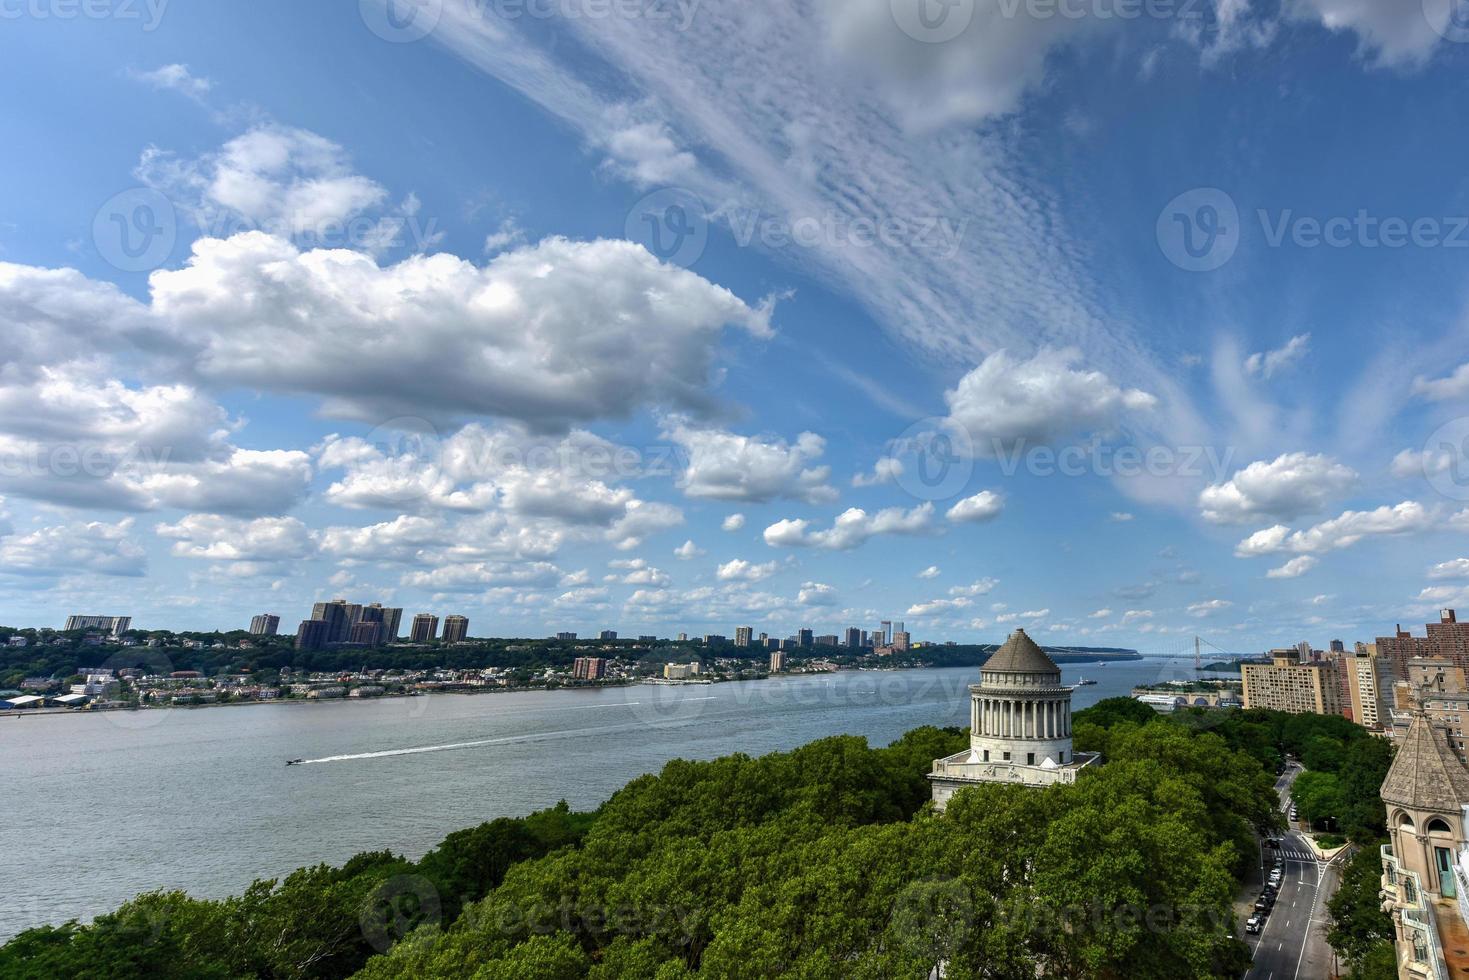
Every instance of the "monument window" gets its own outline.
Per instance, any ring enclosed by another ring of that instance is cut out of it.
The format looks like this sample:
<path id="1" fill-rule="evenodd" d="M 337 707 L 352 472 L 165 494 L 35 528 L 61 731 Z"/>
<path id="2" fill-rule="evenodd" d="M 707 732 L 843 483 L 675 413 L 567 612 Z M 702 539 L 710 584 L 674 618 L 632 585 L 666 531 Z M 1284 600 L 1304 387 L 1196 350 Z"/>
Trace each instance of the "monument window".
<path id="1" fill-rule="evenodd" d="M 1007 751 L 1003 753 L 1003 761 L 1007 762 L 1011 761 L 1011 753 Z"/>
<path id="2" fill-rule="evenodd" d="M 1035 753 L 1027 753 L 1027 765 L 1031 766 L 1035 765 Z"/>

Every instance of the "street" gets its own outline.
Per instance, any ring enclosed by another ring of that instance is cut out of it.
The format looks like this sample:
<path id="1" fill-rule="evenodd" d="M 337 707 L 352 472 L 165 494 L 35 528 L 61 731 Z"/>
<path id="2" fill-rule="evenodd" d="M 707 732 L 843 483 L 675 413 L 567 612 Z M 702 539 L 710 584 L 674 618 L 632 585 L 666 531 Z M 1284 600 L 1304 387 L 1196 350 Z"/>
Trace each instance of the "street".
<path id="1" fill-rule="evenodd" d="M 1276 903 L 1259 936 L 1243 936 L 1251 948 L 1254 964 L 1247 976 L 1250 980 L 1325 980 L 1331 976 L 1333 954 L 1325 939 L 1329 923 L 1325 905 L 1340 884 L 1337 862 L 1319 862 L 1304 836 L 1292 828 L 1282 839 L 1283 872 Z M 1276 783 L 1283 811 L 1288 812 L 1290 787 L 1301 769 L 1293 763 Z"/>

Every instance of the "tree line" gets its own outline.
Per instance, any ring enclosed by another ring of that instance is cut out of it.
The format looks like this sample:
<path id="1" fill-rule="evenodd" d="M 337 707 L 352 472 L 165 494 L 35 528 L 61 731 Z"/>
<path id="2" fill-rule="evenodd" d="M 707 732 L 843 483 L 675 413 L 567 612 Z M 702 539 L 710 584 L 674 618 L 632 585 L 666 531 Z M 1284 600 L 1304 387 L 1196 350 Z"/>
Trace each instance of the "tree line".
<path id="1" fill-rule="evenodd" d="M 1106 763 L 1073 784 L 1043 789 L 984 784 L 958 793 L 942 816 L 928 806 L 930 762 L 968 745 L 961 729 L 920 728 L 882 749 L 845 735 L 757 758 L 737 754 L 707 762 L 679 761 L 629 783 L 592 814 L 558 808 L 457 832 L 416 863 L 386 852 L 360 855 L 340 868 L 320 866 L 256 884 L 232 899 L 205 902 L 174 891 L 143 895 L 93 923 L 31 929 L 0 949 L 0 976 L 13 977 L 528 978 L 922 977 L 940 968 L 947 978 L 1163 978 L 1239 976 L 1249 967 L 1248 949 L 1237 937 L 1232 905 L 1242 874 L 1258 860 L 1258 836 L 1282 829 L 1273 783 L 1281 752 L 1303 750 L 1310 734 L 1264 712 L 1190 712 L 1166 717 L 1124 697 L 1076 713 L 1076 749 L 1105 751 Z"/>

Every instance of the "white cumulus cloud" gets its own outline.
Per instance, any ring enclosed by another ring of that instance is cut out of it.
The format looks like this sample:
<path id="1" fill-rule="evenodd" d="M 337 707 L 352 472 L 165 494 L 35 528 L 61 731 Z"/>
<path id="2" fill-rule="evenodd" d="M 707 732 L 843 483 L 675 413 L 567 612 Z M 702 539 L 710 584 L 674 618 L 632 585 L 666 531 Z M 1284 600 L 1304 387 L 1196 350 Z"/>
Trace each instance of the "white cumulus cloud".
<path id="1" fill-rule="evenodd" d="M 858 547 L 874 536 L 887 534 L 910 535 L 930 533 L 933 527 L 933 504 L 925 503 L 907 511 L 899 507 L 889 508 L 871 514 L 860 508 L 851 508 L 839 515 L 830 529 L 811 530 L 809 521 L 802 519 L 784 519 L 766 528 L 763 534 L 765 542 L 772 547 L 812 547 L 830 550 L 848 550 Z"/>
<path id="2" fill-rule="evenodd" d="M 1308 514 L 1320 512 L 1330 501 L 1346 494 L 1357 484 L 1358 476 L 1355 471 L 1325 455 L 1295 452 L 1280 455 L 1272 461 L 1257 461 L 1236 472 L 1230 480 L 1207 487 L 1200 493 L 1199 504 L 1204 518 L 1212 523 L 1235 524 L 1265 519 L 1289 520 Z"/>

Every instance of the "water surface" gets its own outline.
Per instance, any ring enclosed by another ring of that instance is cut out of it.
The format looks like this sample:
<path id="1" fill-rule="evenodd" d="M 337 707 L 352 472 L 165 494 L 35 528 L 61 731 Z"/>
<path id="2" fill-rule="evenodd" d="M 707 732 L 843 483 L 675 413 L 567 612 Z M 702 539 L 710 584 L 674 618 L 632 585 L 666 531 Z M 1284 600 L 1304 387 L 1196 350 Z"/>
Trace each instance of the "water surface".
<path id="1" fill-rule="evenodd" d="M 416 859 L 451 832 L 498 816 L 519 815 L 566 800 L 575 808 L 592 809 L 631 779 L 678 757 L 706 759 L 735 752 L 760 755 L 835 734 L 857 734 L 880 746 L 923 724 L 967 726 L 967 685 L 979 679 L 976 667 L 935 670 L 847 672 L 725 684 L 278 704 L 141 712 L 0 717 L 0 852 L 9 856 L 12 871 L 0 896 L 0 940 L 32 925 L 90 918 L 143 891 L 167 887 L 214 899 L 239 892 L 251 881 L 322 861 L 338 864 L 362 850 L 389 848 Z M 1193 675 L 1188 662 L 1150 660 L 1062 666 L 1066 684 L 1086 675 L 1100 683 L 1076 690 L 1077 709 L 1145 682 Z"/>

